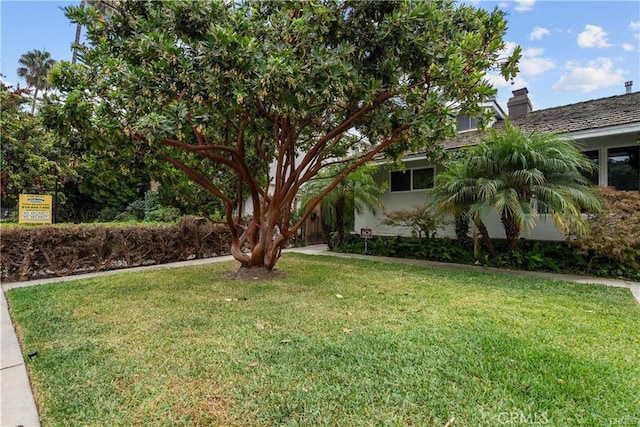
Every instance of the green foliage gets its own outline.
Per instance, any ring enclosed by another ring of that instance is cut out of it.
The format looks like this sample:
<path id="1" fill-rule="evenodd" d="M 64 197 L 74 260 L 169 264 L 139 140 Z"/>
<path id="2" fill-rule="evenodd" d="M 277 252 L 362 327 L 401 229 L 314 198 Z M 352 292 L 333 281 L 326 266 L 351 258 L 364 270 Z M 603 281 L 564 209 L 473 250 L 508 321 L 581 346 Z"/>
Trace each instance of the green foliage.
<path id="1" fill-rule="evenodd" d="M 63 107 L 49 116 L 51 125 L 70 136 L 80 132 L 94 147 L 110 155 L 142 157 L 148 165 L 166 161 L 221 201 L 233 235 L 234 254 L 243 265 L 273 267 L 286 240 L 293 236 L 325 194 L 337 186 L 348 174 L 383 153 L 395 158 L 407 150 L 434 150 L 443 139 L 454 134 L 456 114 L 481 114 L 480 104 L 497 93 L 485 78 L 488 69 L 499 68 L 505 79 L 515 76 L 520 48 L 509 58 L 502 57 L 506 24 L 502 11 L 489 12 L 449 1 L 423 2 L 361 2 L 213 1 L 176 2 L 102 1 L 111 11 L 107 19 L 93 8 L 65 7 L 66 14 L 74 23 L 86 26 L 89 45 L 78 47 L 79 65 L 63 64 L 53 72 L 53 81 L 64 96 L 56 100 Z M 325 168 L 337 163 L 344 168 L 294 223 L 290 222 L 298 190 Z M 252 200 L 253 211 L 249 227 L 241 225 L 241 215 L 234 215 L 247 194 Z M 243 243 L 256 251 L 242 252 Z"/>
<path id="2" fill-rule="evenodd" d="M 26 191 L 53 190 L 57 182 L 63 182 L 74 177 L 75 173 L 69 166 L 69 160 L 57 147 L 57 140 L 52 133 L 43 128 L 38 118 L 23 111 L 22 107 L 27 101 L 23 95 L 27 92 L 23 90 L 14 91 L 0 83 L 0 133 L 2 137 L 1 144 L 0 169 L 0 190 L 3 208 L 12 208 L 17 202 L 17 194 Z"/>
<path id="3" fill-rule="evenodd" d="M 431 239 L 435 237 L 437 229 L 445 224 L 442 216 L 435 215 L 430 211 L 426 205 L 421 206 L 416 206 L 412 209 L 402 210 L 398 210 L 385 213 L 386 218 L 381 222 L 385 225 L 397 227 L 406 227 L 411 229 L 412 236 L 416 237 L 420 240 L 424 237 Z"/>
<path id="4" fill-rule="evenodd" d="M 140 198 L 132 202 L 127 206 L 126 211 L 132 215 L 138 220 L 140 221 L 144 220 L 146 212 L 146 204 L 144 198 Z"/>
<path id="5" fill-rule="evenodd" d="M 589 216 L 588 221 L 591 227 L 591 235 L 579 238 L 576 243 L 582 250 L 596 258 L 604 258 L 640 270 L 640 193 L 633 191 L 618 191 L 610 187 L 601 189 L 605 203 L 605 208 L 603 212 Z"/>
<path id="6" fill-rule="evenodd" d="M 112 219 L 124 222 L 132 220 L 150 222 L 173 222 L 180 218 L 182 214 L 178 208 L 171 206 L 165 206 L 161 204 L 160 194 L 158 190 L 150 190 L 145 193 L 144 197 L 135 200 L 128 204 L 125 211 L 115 215 Z"/>
<path id="7" fill-rule="evenodd" d="M 576 142 L 554 134 L 536 133 L 527 134 L 507 121 L 503 130 L 491 129 L 490 134 L 479 144 L 466 149 L 461 161 L 449 164 L 444 172 L 437 176 L 435 186 L 431 193 L 434 198 L 434 207 L 441 213 L 460 214 L 466 209 L 470 218 L 478 219 L 489 209 L 495 210 L 501 218 L 510 247 L 514 248 L 522 230 L 532 230 L 538 223 L 541 212 L 552 215 L 558 231 L 567 234 L 574 232 L 585 236 L 588 232 L 588 224 L 582 215 L 582 211 L 597 212 L 602 209 L 601 198 L 596 188 L 592 187 L 582 173 L 596 169 L 596 165 L 582 154 Z"/>
<path id="8" fill-rule="evenodd" d="M 109 222 L 113 221 L 117 218 L 119 213 L 117 209 L 113 207 L 106 207 L 101 210 L 96 218 L 96 221 L 101 222 Z"/>
<path id="9" fill-rule="evenodd" d="M 624 278 L 635 281 L 640 281 L 640 270 L 628 263 L 624 263 L 612 258 L 594 255 L 593 251 L 584 251 L 571 242 L 560 242 L 521 240 L 517 248 L 510 250 L 505 240 L 494 241 L 496 253 L 492 256 L 481 251 L 476 256 L 464 241 L 439 238 L 421 241 L 415 238 L 389 237 L 378 236 L 369 241 L 367 254 L 372 255 L 464 264 L 479 264 L 490 267 L 571 274 L 580 274 L 616 278 Z M 363 238 L 351 234 L 342 245 L 336 247 L 335 251 L 348 253 L 365 254 Z"/>

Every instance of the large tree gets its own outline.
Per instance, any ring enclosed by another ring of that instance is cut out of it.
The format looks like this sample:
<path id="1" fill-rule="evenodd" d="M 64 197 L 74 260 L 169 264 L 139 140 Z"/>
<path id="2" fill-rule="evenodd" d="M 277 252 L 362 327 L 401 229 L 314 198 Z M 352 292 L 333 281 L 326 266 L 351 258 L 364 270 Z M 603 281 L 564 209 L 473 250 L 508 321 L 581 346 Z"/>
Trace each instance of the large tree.
<path id="1" fill-rule="evenodd" d="M 48 79 L 48 73 L 56 63 L 49 52 L 35 49 L 22 55 L 18 61 L 20 66 L 17 70 L 17 75 L 25 79 L 27 86 L 34 89 L 33 98 L 31 108 L 31 114 L 34 114 L 37 97 L 39 90 L 45 91 L 50 88 L 50 83 Z"/>
<path id="2" fill-rule="evenodd" d="M 581 152 L 579 144 L 570 138 L 550 133 L 528 132 L 512 125 L 507 121 L 504 128 L 499 130 L 494 129 L 477 145 L 468 148 L 457 162 L 450 164 L 446 170 L 437 176 L 435 186 L 430 192 L 434 204 L 441 213 L 466 214 L 483 227 L 481 219 L 489 210 L 494 210 L 499 216 L 503 226 L 509 248 L 515 248 L 520 232 L 532 230 L 540 222 L 540 213 L 551 214 L 560 233 L 574 232 L 583 237 L 588 231 L 588 224 L 581 212 L 599 212 L 602 208 L 602 200 L 597 190 L 584 175 L 596 169 L 596 165 Z M 486 228 L 483 233 L 486 237 Z"/>
<path id="3" fill-rule="evenodd" d="M 80 65 L 59 67 L 54 80 L 66 96 L 67 118 L 77 118 L 72 125 L 97 130 L 110 137 L 118 133 L 131 136 L 132 147 L 115 147 L 169 162 L 223 202 L 232 237 L 231 253 L 245 267 L 273 268 L 286 241 L 297 231 L 316 204 L 351 172 L 379 155 L 398 157 L 408 150 L 429 149 L 455 132 L 454 121 L 457 114 L 480 114 L 479 104 L 497 93 L 485 77 L 488 70 L 498 68 L 505 78 L 514 76 L 520 49 L 508 58 L 504 56 L 505 14 L 497 9 L 491 12 L 446 0 L 410 2 L 326 1 L 319 2 L 251 1 L 238 2 L 218 1 L 120 1 L 113 4 L 111 20 L 96 19 L 96 14 L 75 6 L 66 9 L 68 18 L 87 27 L 89 45 L 79 51 Z M 293 202 L 302 185 L 330 165 L 341 165 L 341 171 L 306 208 L 299 221 L 292 221 Z M 250 222 L 243 221 L 243 194 L 249 194 Z M 197 165 L 203 160 L 215 165 L 211 174 Z M 229 186 L 228 172 L 237 178 Z"/>

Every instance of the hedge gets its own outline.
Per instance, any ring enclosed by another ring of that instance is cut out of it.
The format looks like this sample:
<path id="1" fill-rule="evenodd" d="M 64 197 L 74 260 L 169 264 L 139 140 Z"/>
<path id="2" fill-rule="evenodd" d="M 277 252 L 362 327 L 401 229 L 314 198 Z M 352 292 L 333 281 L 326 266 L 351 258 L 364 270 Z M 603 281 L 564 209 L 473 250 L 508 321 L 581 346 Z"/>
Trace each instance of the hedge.
<path id="1" fill-rule="evenodd" d="M 173 225 L 132 225 L 120 226 L 86 225 L 24 227 L 1 227 L 0 232 L 0 279 L 4 282 L 62 276 L 172 262 L 230 254 L 230 233 L 227 225 L 217 224 L 197 217 L 188 217 Z"/>

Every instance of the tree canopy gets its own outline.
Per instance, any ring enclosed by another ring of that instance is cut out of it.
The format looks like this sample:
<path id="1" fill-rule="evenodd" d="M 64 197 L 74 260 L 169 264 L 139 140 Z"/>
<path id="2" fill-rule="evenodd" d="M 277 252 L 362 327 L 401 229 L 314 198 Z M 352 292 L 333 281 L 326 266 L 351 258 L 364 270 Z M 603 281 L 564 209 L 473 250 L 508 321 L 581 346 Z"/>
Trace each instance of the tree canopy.
<path id="1" fill-rule="evenodd" d="M 4 207 L 10 207 L 16 203 L 18 194 L 25 191 L 46 190 L 53 189 L 57 181 L 62 182 L 74 175 L 67 158 L 55 147 L 55 135 L 45 129 L 37 118 L 24 111 L 22 106 L 29 101 L 23 95 L 27 94 L 28 90 L 23 89 L 13 90 L 0 83 L 0 133 L 2 137 L 0 164 L 0 193 Z"/>
<path id="2" fill-rule="evenodd" d="M 283 246 L 311 212 L 314 206 L 351 172 L 377 156 L 399 157 L 408 150 L 427 150 L 454 133 L 456 114 L 481 115 L 480 104 L 497 93 L 485 77 L 488 70 L 497 68 L 506 79 L 515 75 L 520 49 L 504 58 L 505 14 L 497 9 L 492 12 L 448 1 L 337 1 L 315 2 L 266 1 L 116 1 L 103 1 L 111 6 L 110 20 L 102 19 L 95 8 L 66 7 L 69 19 L 86 26 L 89 44 L 78 49 L 79 64 L 59 66 L 54 75 L 55 84 L 64 94 L 65 112 L 56 117 L 62 127 L 97 131 L 104 136 L 127 135 L 129 144 L 110 148 L 136 156 L 167 161 L 222 201 L 232 234 L 232 254 L 244 267 L 274 267 Z M 293 202 L 302 185 L 331 164 L 343 168 L 307 208 L 299 221 L 292 222 Z M 247 225 L 242 220 L 244 194 L 249 194 L 251 219 Z M 202 169 L 202 161 L 214 166 Z"/>

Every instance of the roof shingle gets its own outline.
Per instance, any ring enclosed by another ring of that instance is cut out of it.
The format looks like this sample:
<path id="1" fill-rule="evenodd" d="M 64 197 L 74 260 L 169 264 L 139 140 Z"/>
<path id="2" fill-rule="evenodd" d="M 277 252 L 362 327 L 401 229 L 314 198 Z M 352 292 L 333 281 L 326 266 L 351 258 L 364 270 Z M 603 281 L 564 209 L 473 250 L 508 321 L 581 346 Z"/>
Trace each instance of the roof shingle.
<path id="1" fill-rule="evenodd" d="M 521 118 L 511 119 L 511 123 L 529 131 L 556 133 L 560 134 L 604 128 L 632 123 L 640 123 L 640 91 L 629 94 L 625 94 L 540 110 L 532 112 Z M 471 131 L 459 134 L 455 137 L 444 142 L 444 148 L 449 149 L 477 143 L 486 132 Z M 504 122 L 498 120 L 493 127 L 498 128 L 504 126 Z"/>

